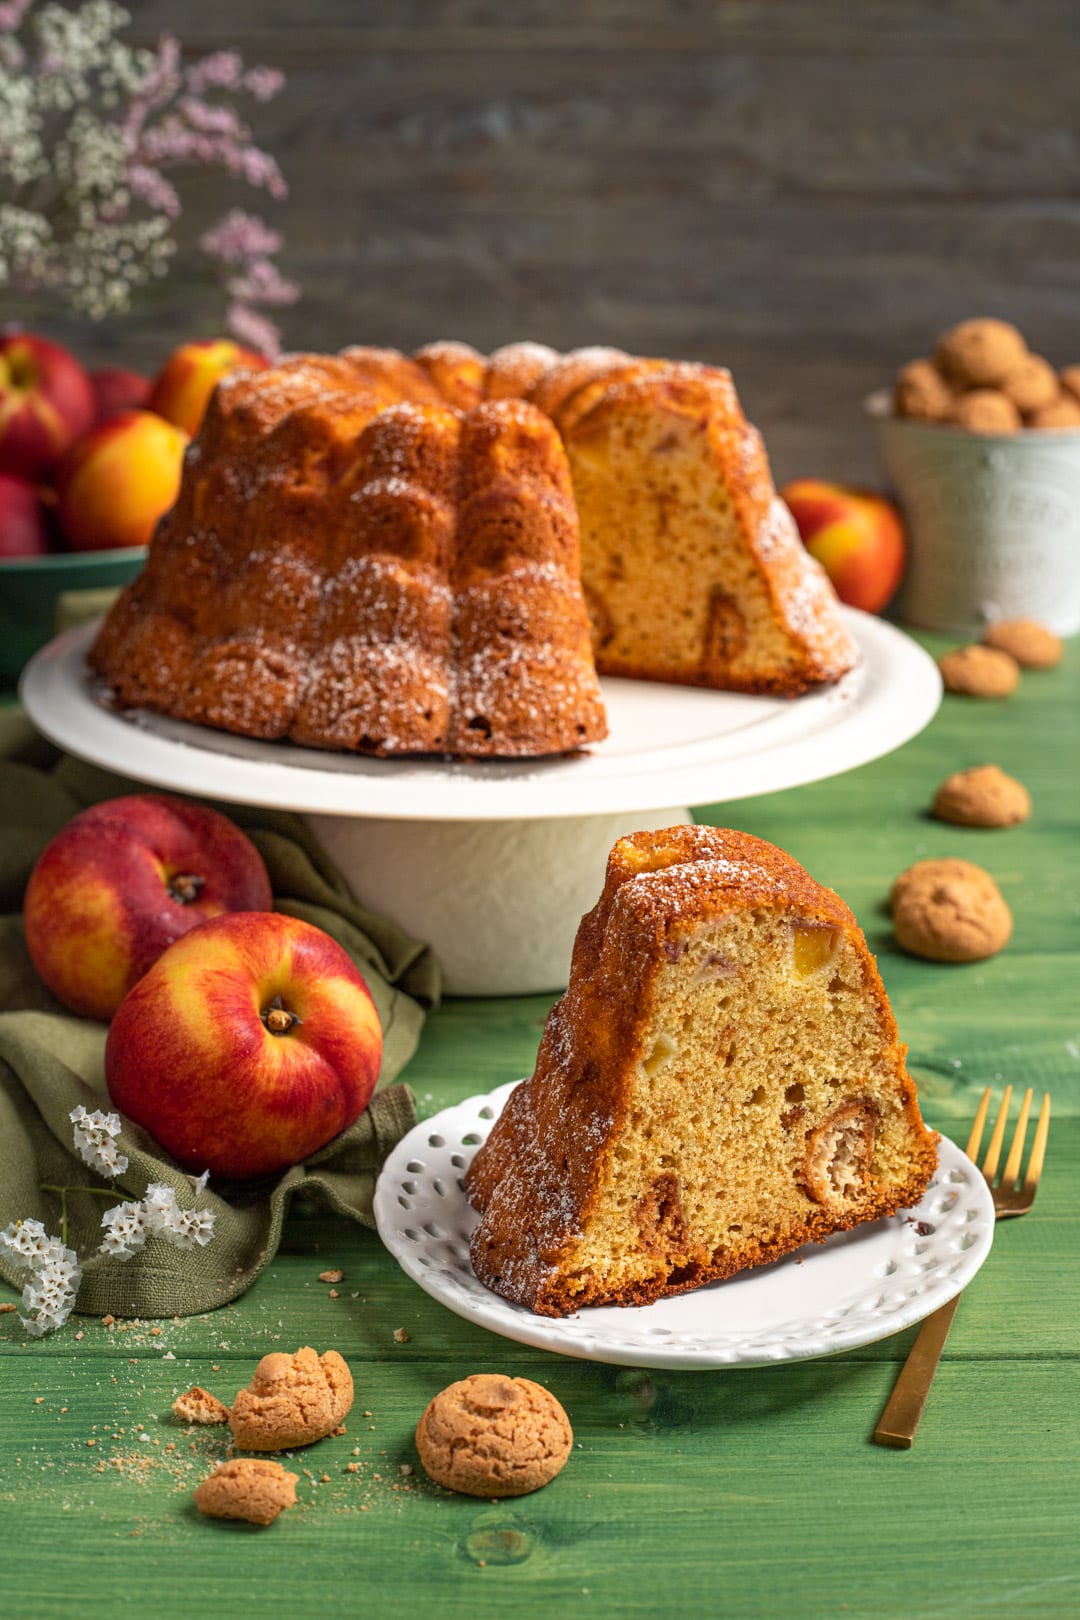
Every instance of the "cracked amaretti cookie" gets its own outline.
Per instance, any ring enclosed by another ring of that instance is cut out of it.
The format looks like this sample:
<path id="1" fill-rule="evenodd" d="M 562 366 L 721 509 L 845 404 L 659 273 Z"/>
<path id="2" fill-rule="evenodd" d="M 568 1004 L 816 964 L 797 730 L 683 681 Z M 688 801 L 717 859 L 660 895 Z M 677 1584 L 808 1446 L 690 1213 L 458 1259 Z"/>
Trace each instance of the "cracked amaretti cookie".
<path id="1" fill-rule="evenodd" d="M 289 1449 L 310 1444 L 333 1432 L 351 1408 L 354 1394 L 352 1378 L 345 1360 L 333 1349 L 319 1356 L 314 1349 L 305 1346 L 292 1355 L 274 1351 L 261 1358 L 250 1385 L 236 1395 L 229 1418 L 235 1444 L 244 1450 L 265 1451 Z"/>
<path id="2" fill-rule="evenodd" d="M 588 1304 L 642 1304 L 719 1279 L 919 1201 L 936 1166 L 936 1137 L 926 1130 L 876 964 L 850 909 L 781 850 L 741 832 L 682 826 L 620 839 L 610 856 L 603 894 L 578 931 L 568 991 L 549 1016 L 533 1077 L 516 1089 L 468 1171 L 467 1192 L 482 1216 L 470 1246 L 475 1273 L 494 1291 L 543 1315 L 560 1316 Z"/>

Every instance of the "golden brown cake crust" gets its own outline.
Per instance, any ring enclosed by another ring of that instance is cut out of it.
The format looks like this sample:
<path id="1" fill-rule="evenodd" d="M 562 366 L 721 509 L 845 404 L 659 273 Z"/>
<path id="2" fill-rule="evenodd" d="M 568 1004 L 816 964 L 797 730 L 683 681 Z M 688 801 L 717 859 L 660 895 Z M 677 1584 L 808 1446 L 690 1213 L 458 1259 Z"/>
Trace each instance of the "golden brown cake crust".
<path id="1" fill-rule="evenodd" d="M 560 1316 L 588 1304 L 645 1304 L 770 1260 L 869 1217 L 810 1206 L 802 1223 L 757 1246 L 750 1258 L 702 1257 L 682 1275 L 658 1276 L 616 1291 L 594 1283 L 571 1287 L 563 1261 L 594 1207 L 608 1164 L 626 1125 L 634 1064 L 642 1041 L 651 986 L 688 931 L 707 918 L 781 905 L 805 923 L 838 931 L 857 953 L 865 995 L 870 996 L 915 1147 L 907 1181 L 892 1188 L 872 1212 L 882 1216 L 918 1202 L 936 1166 L 936 1138 L 922 1125 L 915 1089 L 904 1067 L 904 1051 L 873 959 L 849 907 L 833 892 L 820 885 L 788 854 L 746 833 L 696 826 L 622 838 L 611 853 L 602 897 L 582 921 L 574 947 L 569 988 L 548 1017 L 533 1077 L 515 1089 L 466 1175 L 467 1195 L 482 1215 L 470 1248 L 477 1277 L 497 1293 L 542 1315 Z"/>

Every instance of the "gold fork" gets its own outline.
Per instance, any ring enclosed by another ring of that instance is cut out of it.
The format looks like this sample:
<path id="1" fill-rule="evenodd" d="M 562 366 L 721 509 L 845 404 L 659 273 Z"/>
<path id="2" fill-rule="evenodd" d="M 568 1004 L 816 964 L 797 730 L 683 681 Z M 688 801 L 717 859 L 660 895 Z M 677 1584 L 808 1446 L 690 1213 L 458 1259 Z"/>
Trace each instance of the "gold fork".
<path id="1" fill-rule="evenodd" d="M 904 1363 L 874 1433 L 874 1442 L 885 1446 L 907 1449 L 911 1446 L 961 1297 L 960 1293 L 925 1319 Z M 1031 1087 L 1026 1090 L 1003 1172 L 996 1182 L 1012 1093 L 1011 1084 L 1005 1090 L 981 1170 L 993 1196 L 996 1220 L 1022 1216 L 1032 1208 L 1044 1160 L 1050 1120 L 1050 1095 L 1044 1094 L 1027 1169 L 1021 1182 L 1021 1164 L 1032 1099 Z M 984 1091 L 966 1148 L 968 1158 L 974 1160 L 978 1153 L 992 1095 L 989 1087 Z"/>

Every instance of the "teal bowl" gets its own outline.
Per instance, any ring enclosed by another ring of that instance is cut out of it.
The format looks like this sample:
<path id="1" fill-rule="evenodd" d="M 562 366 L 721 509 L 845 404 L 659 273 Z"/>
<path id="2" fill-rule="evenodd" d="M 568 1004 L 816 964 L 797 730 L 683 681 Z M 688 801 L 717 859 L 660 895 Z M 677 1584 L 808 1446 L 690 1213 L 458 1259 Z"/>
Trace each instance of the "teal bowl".
<path id="1" fill-rule="evenodd" d="M 145 546 L 92 552 L 52 553 L 44 556 L 0 560 L 0 681 L 13 683 L 30 657 L 60 631 L 105 611 L 117 589 L 138 575 L 146 556 Z"/>

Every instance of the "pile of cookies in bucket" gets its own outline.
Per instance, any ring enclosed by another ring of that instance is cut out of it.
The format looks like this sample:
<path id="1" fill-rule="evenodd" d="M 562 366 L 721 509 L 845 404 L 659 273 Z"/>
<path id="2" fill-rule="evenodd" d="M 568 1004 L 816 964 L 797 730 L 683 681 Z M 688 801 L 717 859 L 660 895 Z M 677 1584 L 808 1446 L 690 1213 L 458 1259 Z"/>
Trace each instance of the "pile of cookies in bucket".
<path id="1" fill-rule="evenodd" d="M 899 370 L 892 393 L 896 415 L 929 424 L 945 425 L 977 433 L 1007 434 L 1026 429 L 1080 429 L 1080 365 L 1068 365 L 1059 371 L 1045 358 L 1030 351 L 1018 328 L 1000 319 L 985 317 L 965 320 L 944 333 L 937 342 L 932 358 L 914 359 Z"/>

